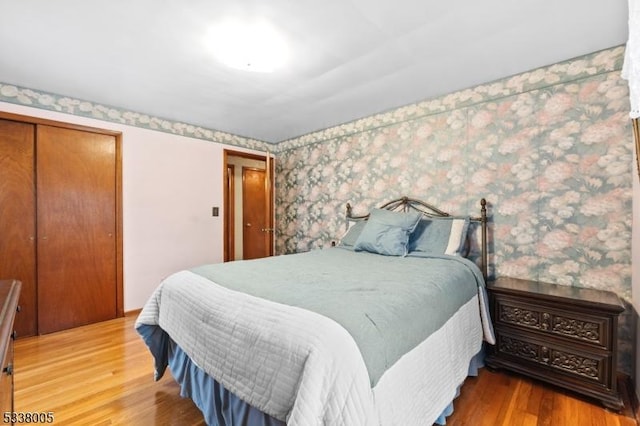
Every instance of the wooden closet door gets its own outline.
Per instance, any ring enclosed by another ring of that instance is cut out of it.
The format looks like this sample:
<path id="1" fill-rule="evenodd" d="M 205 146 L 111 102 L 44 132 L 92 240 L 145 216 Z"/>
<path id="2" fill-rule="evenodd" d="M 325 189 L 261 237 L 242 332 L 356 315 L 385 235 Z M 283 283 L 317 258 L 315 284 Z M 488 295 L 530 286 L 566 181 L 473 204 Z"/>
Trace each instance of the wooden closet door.
<path id="1" fill-rule="evenodd" d="M 39 333 L 43 334 L 116 317 L 116 142 L 114 136 L 42 125 L 38 125 L 36 142 L 37 174 L 38 279 L 38 323 Z"/>
<path id="2" fill-rule="evenodd" d="M 35 215 L 34 148 L 35 126 L 32 124 L 0 119 L 0 279 L 16 279 L 22 281 L 22 289 L 19 300 L 22 312 L 15 318 L 15 330 L 19 336 L 28 336 L 37 334 L 36 274 Z"/>

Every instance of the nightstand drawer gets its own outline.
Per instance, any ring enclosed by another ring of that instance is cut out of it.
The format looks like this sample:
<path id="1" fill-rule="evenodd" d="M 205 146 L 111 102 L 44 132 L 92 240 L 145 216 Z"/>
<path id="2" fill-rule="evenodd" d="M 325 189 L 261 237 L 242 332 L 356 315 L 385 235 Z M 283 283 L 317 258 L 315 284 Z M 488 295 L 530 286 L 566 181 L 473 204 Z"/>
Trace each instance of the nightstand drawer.
<path id="1" fill-rule="evenodd" d="M 568 376 L 574 377 L 582 381 L 587 380 L 595 384 L 607 386 L 611 377 L 611 355 L 605 352 L 600 353 L 596 352 L 583 351 L 576 347 L 572 347 L 559 345 L 527 336 L 515 335 L 504 330 L 499 333 L 497 341 L 497 351 L 504 359 L 517 358 L 519 364 L 524 367 L 528 366 L 534 369 L 546 368 Z"/>
<path id="2" fill-rule="evenodd" d="M 514 298 L 497 296 L 495 300 L 495 323 L 501 323 L 540 331 L 540 332 L 568 338 L 603 349 L 611 349 L 611 331 L 612 326 L 610 317 L 604 316 L 596 316 L 564 310 L 555 309 L 542 303 L 536 305 L 530 304 Z"/>
<path id="3" fill-rule="evenodd" d="M 612 292 L 505 277 L 501 277 L 487 284 L 491 303 L 491 312 L 497 342 L 486 358 L 487 365 L 494 368 L 505 368 L 600 400 L 605 406 L 619 411 L 623 406 L 616 382 L 617 345 L 617 330 L 618 318 L 625 308 L 618 296 Z"/>

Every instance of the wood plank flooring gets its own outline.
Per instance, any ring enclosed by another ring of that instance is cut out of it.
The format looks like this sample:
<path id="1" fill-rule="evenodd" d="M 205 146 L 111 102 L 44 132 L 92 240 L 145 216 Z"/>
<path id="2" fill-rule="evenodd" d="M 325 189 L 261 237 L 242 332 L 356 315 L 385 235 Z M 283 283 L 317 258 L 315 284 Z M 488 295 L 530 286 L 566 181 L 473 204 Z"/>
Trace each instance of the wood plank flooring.
<path id="1" fill-rule="evenodd" d="M 53 412 L 56 425 L 205 425 L 200 412 L 189 399 L 179 397 L 179 389 L 169 372 L 158 382 L 153 381 L 153 361 L 145 345 L 134 330 L 135 314 L 123 318 L 43 336 L 31 337 L 17 340 L 15 347 L 15 407 L 18 412 Z M 598 405 L 569 393 L 514 375 L 482 369 L 479 377 L 467 379 L 455 404 L 455 412 L 447 421 L 448 426 L 468 425 L 513 426 L 545 425 L 558 426 L 632 426 L 636 424 L 629 408 L 619 414 L 608 411 Z"/>

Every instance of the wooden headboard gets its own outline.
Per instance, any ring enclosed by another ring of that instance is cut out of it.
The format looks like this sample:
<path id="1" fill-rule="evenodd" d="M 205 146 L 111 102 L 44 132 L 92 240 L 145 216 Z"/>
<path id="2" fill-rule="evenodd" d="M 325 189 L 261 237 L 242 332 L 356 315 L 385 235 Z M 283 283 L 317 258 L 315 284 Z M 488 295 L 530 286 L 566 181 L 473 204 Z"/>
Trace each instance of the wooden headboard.
<path id="1" fill-rule="evenodd" d="M 428 217 L 453 217 L 449 214 L 426 202 L 408 197 L 403 197 L 387 202 L 378 208 L 393 211 L 402 211 L 406 212 L 412 210 L 417 211 Z M 480 201 L 480 216 L 476 217 L 469 217 L 470 221 L 479 223 L 481 227 L 481 271 L 486 281 L 488 277 L 488 265 L 487 216 L 486 201 L 483 197 Z M 366 220 L 370 214 L 362 215 L 354 215 L 351 204 L 347 203 L 346 210 L 346 214 L 347 222 L 350 221 Z"/>

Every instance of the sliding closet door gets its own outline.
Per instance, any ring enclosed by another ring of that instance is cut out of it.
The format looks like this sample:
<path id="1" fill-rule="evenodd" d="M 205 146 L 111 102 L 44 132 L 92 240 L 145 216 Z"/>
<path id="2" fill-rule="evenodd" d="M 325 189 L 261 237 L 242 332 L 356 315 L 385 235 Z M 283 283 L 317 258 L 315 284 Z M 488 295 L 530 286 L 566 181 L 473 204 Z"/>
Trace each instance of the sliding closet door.
<path id="1" fill-rule="evenodd" d="M 37 126 L 36 148 L 37 167 L 38 285 L 38 330 L 42 334 L 109 319 L 116 318 L 116 142 L 114 136 L 42 125 Z"/>
<path id="2" fill-rule="evenodd" d="M 22 282 L 22 286 L 19 303 L 22 309 L 21 314 L 16 316 L 15 328 L 18 336 L 28 336 L 37 334 L 36 276 L 35 219 L 34 145 L 35 126 L 32 124 L 0 119 L 0 279 L 17 279 Z"/>

